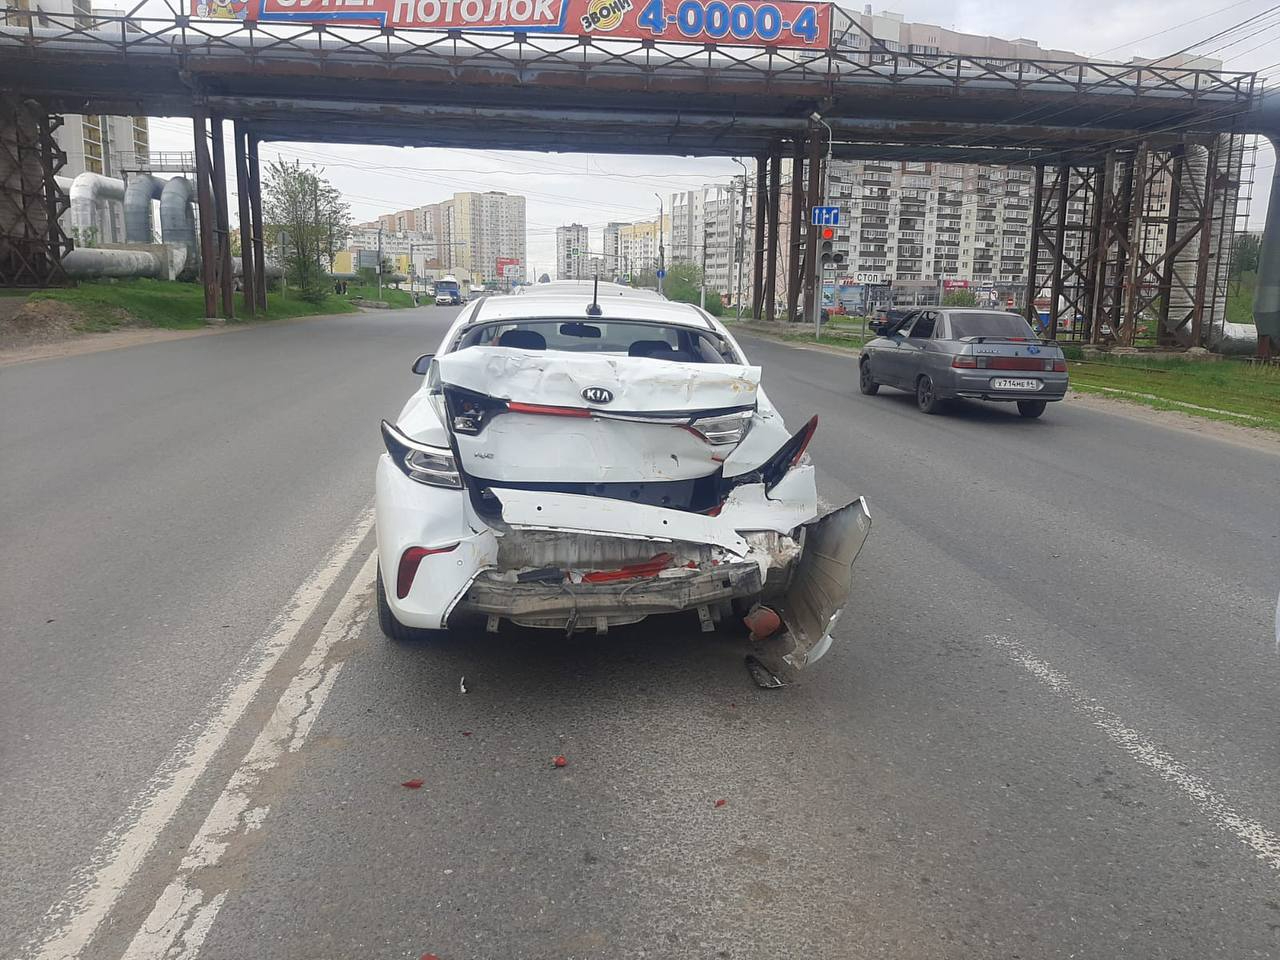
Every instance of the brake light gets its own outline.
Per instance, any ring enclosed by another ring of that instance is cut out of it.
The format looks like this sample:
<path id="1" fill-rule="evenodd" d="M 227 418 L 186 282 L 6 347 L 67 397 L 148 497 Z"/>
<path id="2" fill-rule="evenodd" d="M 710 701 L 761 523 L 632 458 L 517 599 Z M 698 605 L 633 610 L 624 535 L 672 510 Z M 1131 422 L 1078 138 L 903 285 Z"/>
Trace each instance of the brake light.
<path id="1" fill-rule="evenodd" d="M 979 368 L 978 358 L 970 355 L 956 355 L 951 363 L 952 368 L 971 369 Z"/>
<path id="2" fill-rule="evenodd" d="M 397 575 L 397 599 L 404 599 L 409 593 L 420 564 L 423 559 L 428 556 L 450 552 L 457 548 L 458 542 L 447 546 L 437 548 L 411 547 L 405 550 L 401 558 Z"/>
<path id="3" fill-rule="evenodd" d="M 1052 372 L 1067 372 L 1067 364 L 1065 359 L 1061 358 L 1052 361 Z"/>
<path id="4" fill-rule="evenodd" d="M 592 415 L 589 410 L 584 408 L 531 404 L 509 401 L 506 408 L 511 412 L 539 415 L 584 418 L 588 418 Z"/>

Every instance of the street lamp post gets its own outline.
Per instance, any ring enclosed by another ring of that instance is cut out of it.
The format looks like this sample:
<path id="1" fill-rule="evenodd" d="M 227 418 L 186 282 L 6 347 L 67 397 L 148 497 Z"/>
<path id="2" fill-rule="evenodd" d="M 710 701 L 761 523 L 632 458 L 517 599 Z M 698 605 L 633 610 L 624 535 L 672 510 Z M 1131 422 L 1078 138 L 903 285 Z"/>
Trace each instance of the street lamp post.
<path id="1" fill-rule="evenodd" d="M 746 233 L 747 173 L 746 164 L 739 158 L 733 158 L 734 162 L 740 165 L 743 171 L 742 178 L 741 223 L 740 237 L 736 243 L 733 237 L 732 204 L 730 222 L 730 248 L 731 256 L 736 263 L 737 271 L 737 282 L 735 290 L 735 310 L 737 319 L 742 320 L 742 287 L 743 255 L 745 251 Z M 761 211 L 757 211 L 758 218 Z"/>
<path id="2" fill-rule="evenodd" d="M 660 194 L 655 191 L 654 195 L 659 199 L 659 217 L 657 222 L 658 242 L 658 259 L 657 282 L 659 296 L 663 295 L 665 264 L 665 250 L 663 240 L 663 229 L 664 213 L 663 200 Z"/>

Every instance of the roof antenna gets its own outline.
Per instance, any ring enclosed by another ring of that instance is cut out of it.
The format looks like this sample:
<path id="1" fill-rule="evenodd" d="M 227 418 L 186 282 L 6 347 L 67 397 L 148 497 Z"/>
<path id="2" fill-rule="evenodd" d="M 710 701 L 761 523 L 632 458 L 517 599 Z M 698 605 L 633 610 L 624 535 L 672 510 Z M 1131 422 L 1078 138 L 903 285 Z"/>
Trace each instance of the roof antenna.
<path id="1" fill-rule="evenodd" d="M 593 292 L 593 297 L 592 302 L 588 307 L 586 312 L 589 317 L 598 317 L 602 315 L 602 310 L 598 302 L 598 293 L 599 275 L 597 271 L 594 277 Z"/>

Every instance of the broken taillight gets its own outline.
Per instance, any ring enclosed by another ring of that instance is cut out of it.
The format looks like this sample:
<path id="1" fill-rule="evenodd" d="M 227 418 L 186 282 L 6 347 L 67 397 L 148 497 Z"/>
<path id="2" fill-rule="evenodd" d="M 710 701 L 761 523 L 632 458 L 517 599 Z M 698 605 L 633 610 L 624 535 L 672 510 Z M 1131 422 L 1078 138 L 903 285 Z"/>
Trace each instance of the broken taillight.
<path id="1" fill-rule="evenodd" d="M 743 439 L 750 427 L 754 411 L 750 410 L 741 410 L 729 414 L 698 418 L 690 424 L 690 428 L 713 445 L 737 444 Z"/>
<path id="2" fill-rule="evenodd" d="M 397 575 L 397 599 L 403 599 L 408 595 L 421 562 L 426 556 L 450 552 L 457 548 L 458 542 L 440 548 L 411 547 L 405 550 L 401 558 Z"/>

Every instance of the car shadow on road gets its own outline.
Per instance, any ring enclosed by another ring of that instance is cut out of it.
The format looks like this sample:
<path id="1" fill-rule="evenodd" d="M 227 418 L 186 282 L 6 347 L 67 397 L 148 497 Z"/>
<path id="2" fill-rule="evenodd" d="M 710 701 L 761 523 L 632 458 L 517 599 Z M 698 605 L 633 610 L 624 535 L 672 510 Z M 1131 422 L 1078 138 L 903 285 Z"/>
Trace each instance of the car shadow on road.
<path id="1" fill-rule="evenodd" d="M 1016 404 L 1012 402 L 990 402 L 962 399 L 945 400 L 940 412 L 932 416 L 933 420 L 945 423 L 948 419 L 964 422 L 985 423 L 999 423 L 1009 425 L 1020 424 L 1029 429 L 1041 428 L 1048 422 L 1059 403 L 1050 403 L 1042 419 L 1025 418 L 1019 415 Z M 896 404 L 900 408 L 924 418 L 929 416 L 918 411 L 914 394 L 895 390 L 887 390 L 873 398 L 867 398 L 879 403 L 887 401 Z"/>

